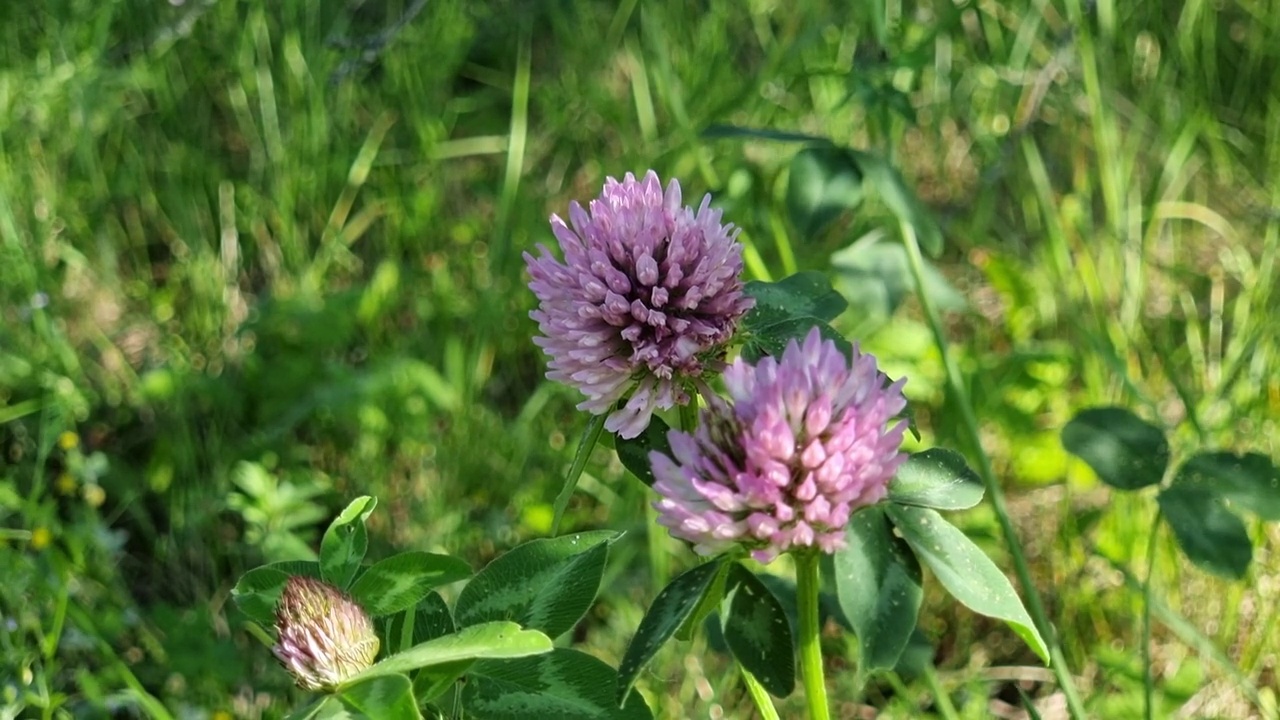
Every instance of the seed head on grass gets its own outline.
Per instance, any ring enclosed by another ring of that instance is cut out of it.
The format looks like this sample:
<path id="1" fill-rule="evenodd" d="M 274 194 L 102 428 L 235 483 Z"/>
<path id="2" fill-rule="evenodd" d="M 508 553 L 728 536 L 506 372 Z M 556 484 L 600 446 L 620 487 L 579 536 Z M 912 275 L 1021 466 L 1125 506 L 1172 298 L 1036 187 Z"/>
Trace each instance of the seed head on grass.
<path id="1" fill-rule="evenodd" d="M 674 536 L 694 543 L 697 553 L 715 555 L 739 544 L 751 550 L 755 558 L 764 563 L 789 550 L 815 547 L 829 554 L 844 546 L 844 531 L 853 511 L 884 499 L 889 481 L 906 456 L 899 451 L 906 423 L 887 424 L 906 407 L 901 380 L 889 385 L 871 355 L 854 350 L 852 363 L 832 342 L 823 340 L 815 328 L 802 343 L 790 342 L 779 361 L 767 356 L 753 366 L 739 358 L 723 374 L 730 402 L 712 398 L 694 435 L 672 429 L 668 435 L 673 457 L 657 451 L 649 453 L 656 482 L 658 519 Z"/>
<path id="2" fill-rule="evenodd" d="M 328 691 L 372 665 L 379 649 L 380 643 L 372 622 L 361 606 L 337 588 L 314 578 L 295 576 L 289 578 L 278 603 L 276 617 L 277 642 L 272 651 L 301 688 L 314 691 Z"/>
<path id="3" fill-rule="evenodd" d="M 557 260 L 545 246 L 538 245 L 539 256 L 524 253 L 532 288 L 540 303 L 530 316 L 538 322 L 542 335 L 533 339 L 550 358 L 547 377 L 577 389 L 587 397 L 578 407 L 597 415 L 608 413 L 605 428 L 627 439 L 639 435 L 648 425 L 654 410 L 690 402 L 689 386 L 720 361 L 724 343 L 732 337 L 739 320 L 755 303 L 742 292 L 742 249 L 732 224 L 721 224 L 721 211 L 710 209 L 710 195 L 705 196 L 697 211 L 683 205 L 679 183 L 673 179 L 664 191 L 655 172 L 649 171 L 641 181 L 628 173 L 621 182 L 608 177 L 601 195 L 584 208 L 575 201 L 569 206 L 569 224 L 554 214 L 550 222 L 565 260 Z M 616 403 L 630 394 L 625 406 L 615 410 Z"/>

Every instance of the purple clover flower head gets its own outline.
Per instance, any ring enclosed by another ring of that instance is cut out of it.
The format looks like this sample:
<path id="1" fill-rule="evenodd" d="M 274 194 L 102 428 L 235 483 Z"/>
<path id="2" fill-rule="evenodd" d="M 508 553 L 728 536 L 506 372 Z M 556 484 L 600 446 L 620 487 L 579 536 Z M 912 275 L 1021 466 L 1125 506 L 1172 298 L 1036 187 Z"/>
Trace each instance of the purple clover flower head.
<path id="1" fill-rule="evenodd" d="M 276 617 L 277 642 L 272 651 L 301 689 L 315 691 L 328 691 L 372 665 L 379 649 L 380 643 L 372 622 L 362 607 L 339 589 L 317 579 L 294 575 L 288 579 L 277 606 Z"/>
<path id="2" fill-rule="evenodd" d="M 743 266 L 737 228 L 720 222 L 722 211 L 710 209 L 710 195 L 705 196 L 697 211 L 683 205 L 680 185 L 673 179 L 664 192 L 656 173 L 650 170 L 641 181 L 628 173 L 621 182 L 608 177 L 601 195 L 584 208 L 574 201 L 568 210 L 571 227 L 555 214 L 550 222 L 565 259 L 559 262 L 545 246 L 538 245 L 539 255 L 523 254 L 540 307 L 530 313 L 543 334 L 533 340 L 550 357 L 548 378 L 578 389 L 587 397 L 578 407 L 597 415 L 609 413 L 604 427 L 626 439 L 639 435 L 648 425 L 654 410 L 690 402 L 689 386 L 709 368 L 718 369 L 724 343 L 732 337 L 739 319 L 755 304 L 743 291 L 740 277 Z M 622 409 L 613 409 L 630 392 L 630 398 Z"/>
<path id="3" fill-rule="evenodd" d="M 656 451 L 649 453 L 656 482 L 658 519 L 674 536 L 694 543 L 697 553 L 712 556 L 739 544 L 751 549 L 755 559 L 766 563 L 787 550 L 814 548 L 830 554 L 845 545 L 845 529 L 853 511 L 884 499 L 889 481 L 906 457 L 900 450 L 906 423 L 887 424 L 906 408 L 901 379 L 890 385 L 872 355 L 854 350 L 852 363 L 831 341 L 824 341 L 815 327 L 801 344 L 790 342 L 779 361 L 767 356 L 753 366 L 739 358 L 723 374 L 731 404 L 714 397 L 693 435 L 672 429 L 668 435 L 673 458 Z"/>

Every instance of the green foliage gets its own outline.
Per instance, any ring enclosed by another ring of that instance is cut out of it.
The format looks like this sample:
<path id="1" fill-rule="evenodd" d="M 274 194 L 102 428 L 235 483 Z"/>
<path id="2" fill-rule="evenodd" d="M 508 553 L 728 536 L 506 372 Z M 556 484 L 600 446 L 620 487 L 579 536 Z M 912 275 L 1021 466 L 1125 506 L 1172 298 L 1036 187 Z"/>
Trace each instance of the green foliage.
<path id="1" fill-rule="evenodd" d="M 1045 662 L 1049 661 L 1047 647 L 1008 580 L 972 541 L 930 508 L 965 509 L 975 506 L 983 496 L 983 485 L 958 453 L 935 448 L 910 456 L 889 484 L 888 502 L 856 512 L 847 530 L 845 547 L 836 551 L 831 574 L 841 609 L 859 640 L 861 669 L 866 673 L 897 668 L 913 636 L 924 596 L 921 561 L 928 567 L 952 596 L 974 611 L 1006 621 Z"/>
<path id="2" fill-rule="evenodd" d="M 1067 449 L 1087 462 L 1105 483 L 1122 490 L 1134 490 L 1160 483 L 1169 461 L 1170 448 L 1161 430 L 1141 420 L 1124 408 L 1096 408 L 1079 413 L 1063 430 L 1063 444 Z"/>
<path id="3" fill-rule="evenodd" d="M 370 717 L 421 718 L 420 707 L 439 701 L 456 682 L 465 682 L 462 703 L 468 714 L 503 718 L 517 711 L 586 717 L 652 717 L 644 699 L 632 699 L 620 712 L 609 690 L 618 676 L 612 668 L 583 653 L 553 646 L 551 638 L 563 634 L 581 619 L 596 598 L 611 544 L 619 537 L 613 532 L 580 533 L 524 543 L 492 561 L 465 586 L 452 609 L 434 589 L 470 577 L 468 564 L 451 556 L 409 550 L 363 568 L 367 522 L 378 501 L 366 496 L 353 501 L 328 526 L 321 562 L 279 563 L 254 569 L 241 578 L 233 594 L 242 612 L 258 622 L 267 625 L 286 581 L 292 574 L 319 575 L 326 565 L 338 568 L 339 576 L 355 576 L 349 594 L 372 618 L 378 618 L 383 651 L 379 661 L 341 682 L 332 693 L 347 709 Z M 330 701 L 316 706 L 318 713 L 337 707 Z"/>
<path id="4" fill-rule="evenodd" d="M 455 610 L 455 619 L 462 626 L 499 619 L 514 619 L 526 626 L 541 630 L 552 637 L 557 637 L 572 628 L 583 616 L 593 601 L 602 577 L 610 543 L 617 539 L 618 534 L 610 531 L 596 531 L 531 541 L 516 548 L 487 565 L 459 594 Z"/>
<path id="5" fill-rule="evenodd" d="M 237 489 L 227 496 L 227 507 L 239 514 L 246 525 L 245 541 L 259 547 L 264 557 L 271 560 L 293 557 L 314 557 L 311 540 L 315 524 L 325 517 L 325 508 L 314 501 L 326 491 L 322 484 L 312 482 L 298 483 L 280 480 L 257 463 L 242 462 L 233 469 L 232 482 Z"/>
<path id="6" fill-rule="evenodd" d="M 551 651 L 552 647 L 549 639 L 542 633 L 522 628 L 516 622 L 494 621 L 465 627 L 454 633 L 423 642 L 401 652 L 389 656 L 343 684 L 343 689 L 358 684 L 368 678 L 401 674 L 419 669 L 471 660 L 517 658 Z"/>
<path id="7" fill-rule="evenodd" d="M 415 703 L 410 679 L 403 675 L 386 675 L 364 679 L 345 688 L 338 696 L 341 702 L 351 711 L 369 717 L 385 718 L 391 720 L 417 719 L 422 717 Z"/>
<path id="8" fill-rule="evenodd" d="M 1244 578 L 1252 558 L 1252 544 L 1243 521 L 1226 507 L 1222 499 L 1210 491 L 1173 486 L 1156 496 L 1163 518 L 1170 526 L 1182 550 L 1192 562 L 1209 571 L 1234 579 Z"/>
<path id="9" fill-rule="evenodd" d="M 684 182 L 688 199 L 708 191 L 742 232 L 750 274 L 760 281 L 828 268 L 850 307 L 824 323 L 875 353 L 906 386 L 929 444 L 989 452 L 1073 671 L 1085 682 L 1093 715 L 1127 717 L 1135 713 L 1134 584 L 1116 590 L 1114 573 L 1142 554 L 1155 512 L 1180 536 L 1164 488 L 1103 497 L 1058 439 L 1075 408 L 1117 404 L 1170 425 L 1167 486 L 1214 487 L 1207 505 L 1238 517 L 1258 547 L 1274 540 L 1274 492 L 1280 361 L 1275 339 L 1276 177 L 1277 17 L 1273 3 L 935 5 L 804 3 L 783 15 L 762 4 L 456 2 L 364 2 L 51 2 L 0 7 L 0 567 L 0 706 L 11 715 L 278 715 L 286 683 L 223 598 L 246 568 L 324 551 L 323 524 L 352 496 L 376 493 L 390 510 L 368 527 L 372 555 L 403 546 L 461 554 L 473 568 L 518 542 L 563 528 L 639 526 L 644 499 L 620 482 L 624 466 L 592 440 L 574 463 L 577 397 L 541 380 L 546 362 L 533 345 L 519 252 L 550 239 L 545 217 L 589 196 L 606 175 L 653 167 Z M 1204 668 L 1156 699 L 1158 715 L 1172 715 L 1200 691 L 1265 686 L 1222 710 L 1223 715 L 1275 714 L 1265 659 L 1275 654 L 1273 582 L 1231 582 L 1177 570 L 1175 554 L 1156 552 L 1155 668 Z M 1025 664 L 1027 655 L 926 591 L 921 629 L 963 716 L 985 716 L 988 696 L 1011 694 L 970 659 Z M 839 150 L 833 177 L 862 176 L 857 209 L 840 211 L 820 234 L 801 237 L 789 203 L 799 149 L 832 143 L 882 159 L 877 167 Z M 609 552 L 632 561 L 606 571 L 601 607 L 582 621 L 583 644 L 602 657 L 620 657 L 640 611 L 650 558 L 621 540 Z M 944 251 L 927 265 L 923 290 L 946 310 L 949 285 L 969 307 L 945 322 L 972 408 L 944 388 L 944 369 L 893 231 L 905 216 L 928 246 L 935 215 Z M 700 707 L 699 682 L 725 687 L 714 662 L 693 673 L 674 652 L 637 681 L 641 691 L 671 692 L 665 715 Z M 943 713 L 919 674 L 895 688 L 883 680 L 841 691 L 893 718 Z M 406 624 L 400 612 L 383 625 L 449 635 L 447 587 Z M 984 548 L 994 532 L 987 504 L 951 519 Z M 960 432 L 967 409 L 982 422 L 981 449 Z M 733 694 L 716 695 L 728 718 L 749 713 Z M 1187 522 L 1193 542 L 1209 537 L 1200 512 Z M 271 625 L 267 586 L 254 620 Z M 550 506 L 568 476 L 579 491 Z M 57 442 L 63 430 L 79 435 L 74 450 Z M 1239 543 L 1211 547 L 1242 558 Z"/>
<path id="10" fill-rule="evenodd" d="M 763 687 L 776 697 L 785 697 L 792 692 L 796 677 L 794 644 L 790 622 L 780 601 L 757 576 L 736 563 L 731 565 L 725 579 L 720 615 L 723 636 L 737 661 L 758 679 Z"/>
<path id="11" fill-rule="evenodd" d="M 432 589 L 464 579 L 471 575 L 471 568 L 463 561 L 451 556 L 415 551 L 409 551 L 386 558 L 362 571 L 349 589 L 351 596 L 363 605 L 373 617 L 393 614 L 413 607 L 426 598 Z"/>
<path id="12" fill-rule="evenodd" d="M 748 335 L 742 355 L 752 361 L 764 355 L 780 356 L 791 340 L 801 341 L 815 326 L 821 331 L 824 339 L 830 339 L 848 354 L 852 345 L 829 326 L 828 322 L 838 316 L 847 306 L 846 300 L 831 288 L 829 281 L 819 272 L 803 272 L 774 283 L 755 281 L 746 284 L 745 293 L 755 299 L 756 305 L 743 319 L 743 330 Z"/>
<path id="13" fill-rule="evenodd" d="M 376 506 L 376 498 L 363 496 L 352 501 L 330 524 L 323 537 L 320 549 L 321 576 L 326 581 L 343 588 L 349 587 L 368 549 L 367 519 Z"/>
<path id="14" fill-rule="evenodd" d="M 879 233 L 871 233 L 832 255 L 831 263 L 837 277 L 839 289 L 849 298 L 849 302 L 861 315 L 856 331 L 860 334 L 868 334 L 890 323 L 899 306 L 915 293 L 915 280 L 911 273 L 905 248 L 899 243 L 884 240 Z M 934 265 L 926 262 L 924 266 L 927 292 L 942 310 L 955 312 L 967 309 L 966 301 Z"/>
<path id="15" fill-rule="evenodd" d="M 900 467 L 888 487 L 888 499 L 893 503 L 945 510 L 960 510 L 974 507 L 981 501 L 984 491 L 981 481 L 958 453 L 942 448 L 933 448 L 911 455 Z"/>
<path id="16" fill-rule="evenodd" d="M 616 677 L 616 671 L 593 657 L 568 648 L 548 648 L 549 652 L 538 657 L 476 663 L 467 673 L 468 681 L 463 696 L 463 702 L 469 713 L 483 717 L 510 716 L 517 712 L 561 715 L 570 709 L 584 717 L 652 717 L 643 699 L 634 699 L 619 710 L 609 691 L 611 683 Z M 514 653 L 504 657 L 517 657 Z"/>
<path id="17" fill-rule="evenodd" d="M 726 565 L 723 560 L 714 560 L 696 566 L 678 576 L 659 592 L 649 607 L 629 643 L 618 670 L 617 697 L 619 704 L 626 701 L 639 674 L 652 660 L 664 643 L 670 639 L 693 617 L 709 591 L 716 587 L 716 580 Z"/>
<path id="18" fill-rule="evenodd" d="M 670 456 L 670 447 L 667 435 L 670 428 L 662 418 L 654 416 L 645 430 L 634 438 L 628 439 L 617 437 L 614 442 L 619 461 L 645 485 L 651 487 L 655 481 L 649 457 L 650 452 L 657 451 Z"/>
<path id="19" fill-rule="evenodd" d="M 847 152 L 833 147 L 816 146 L 805 149 L 795 154 L 791 161 L 787 191 L 787 203 L 792 223 L 804 236 L 815 237 L 843 212 L 856 210 L 863 200 L 863 178 L 859 168 L 849 161 Z"/>
<path id="20" fill-rule="evenodd" d="M 385 635 L 382 646 L 397 650 L 404 650 L 430 640 L 454 633 L 456 629 L 451 610 L 442 596 L 436 591 L 432 591 L 414 607 L 411 614 L 408 610 L 391 616 L 384 622 Z"/>
<path id="21" fill-rule="evenodd" d="M 535 717 L 571 718 L 575 720 L 644 720 L 654 717 L 640 696 L 632 696 L 619 706 L 611 691 L 616 674 L 613 669 L 592 656 L 568 648 L 557 648 L 550 653 L 533 658 L 499 664 L 480 663 L 473 672 L 474 680 L 468 684 L 463 696 L 464 705 L 473 716 L 502 720 Z"/>
<path id="22" fill-rule="evenodd" d="M 1234 507 L 1251 513 L 1266 521 L 1280 520 L 1280 472 L 1267 456 L 1254 452 L 1239 454 L 1228 452 L 1203 452 L 1191 456 L 1180 467 L 1172 482 L 1172 487 L 1201 489 L 1229 502 Z"/>
<path id="23" fill-rule="evenodd" d="M 1008 580 L 995 564 L 967 537 L 933 510 L 902 505 L 889 505 L 886 511 L 893 524 L 919 560 L 932 571 L 934 575 L 953 597 L 975 612 L 1003 620 L 1029 645 L 1044 662 L 1049 660 L 1047 646 Z"/>
<path id="24" fill-rule="evenodd" d="M 1097 408 L 1082 411 L 1063 429 L 1063 444 L 1090 465 L 1101 479 L 1120 490 L 1133 491 L 1161 484 L 1156 496 L 1162 519 L 1169 524 L 1180 548 L 1192 562 L 1206 570 L 1230 579 L 1243 579 L 1253 558 L 1253 543 L 1245 524 L 1234 508 L 1250 512 L 1265 520 L 1276 520 L 1280 473 L 1268 457 L 1258 453 L 1200 452 L 1181 462 L 1170 481 L 1164 483 L 1171 450 L 1162 430 L 1138 419 L 1129 411 L 1118 408 Z"/>
<path id="25" fill-rule="evenodd" d="M 864 673 L 895 668 L 915 629 L 923 598 L 923 581 L 919 563 L 905 541 L 892 533 L 884 509 L 872 506 L 854 515 L 847 531 L 847 546 L 834 555 L 834 581 L 842 612 L 851 624 L 859 642 L 859 662 Z"/>
<path id="26" fill-rule="evenodd" d="M 263 625 L 272 625 L 275 619 L 275 608 L 289 577 L 293 576 L 322 577 L 321 565 L 313 561 L 281 561 L 253 569 L 243 575 L 238 581 L 232 591 L 232 595 L 240 611 L 253 620 Z"/>

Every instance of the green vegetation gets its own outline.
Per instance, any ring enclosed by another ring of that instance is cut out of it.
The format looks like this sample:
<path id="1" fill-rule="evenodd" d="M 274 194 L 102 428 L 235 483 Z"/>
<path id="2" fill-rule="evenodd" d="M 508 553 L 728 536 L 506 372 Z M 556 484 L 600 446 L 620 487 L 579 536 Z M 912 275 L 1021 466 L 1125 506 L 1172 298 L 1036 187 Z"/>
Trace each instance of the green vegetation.
<path id="1" fill-rule="evenodd" d="M 976 454 L 965 417 L 975 417 L 1018 537 L 1090 716 L 1140 717 L 1145 689 L 1143 582 L 1151 576 L 1150 669 L 1157 717 L 1277 717 L 1280 530 L 1244 513 L 1256 547 L 1244 580 L 1221 580 L 1185 562 L 1150 496 L 1114 492 L 1062 447 L 1061 431 L 1080 408 L 1120 404 L 1163 430 L 1177 462 L 1209 449 L 1280 454 L 1280 109 L 1280 2 L 986 3 L 428 1 L 48 0 L 0 6 L 0 631 L 0 715 L 27 717 L 278 717 L 295 696 L 288 678 L 228 600 L 237 577 L 263 562 L 315 558 L 324 529 L 353 496 L 377 495 L 368 557 L 407 547 L 462 556 L 474 567 L 552 528 L 555 501 L 586 423 L 573 392 L 544 380 L 521 253 L 552 239 L 546 218 L 596 194 L 606 176 L 653 169 L 682 181 L 687 202 L 709 191 L 748 245 L 747 274 L 760 281 L 820 270 L 852 304 L 833 324 L 907 382 L 921 441 Z M 856 678 L 837 661 L 826 667 L 834 717 L 858 717 L 860 703 L 892 717 L 1007 717 L 1032 700 L 1044 718 L 1062 716 L 1054 677 L 1006 625 L 964 611 L 930 582 L 918 634 L 896 672 Z M 615 456 L 606 434 L 585 468 L 562 529 L 619 529 L 598 601 L 570 638 L 615 669 L 654 593 L 694 561 L 682 544 L 646 531 L 648 494 Z M 924 275 L 966 393 L 948 393 L 946 368 L 902 251 L 893 197 L 855 197 L 858 208 L 797 228 L 792 176 L 823 160 L 794 136 L 826 138 L 889 159 L 940 224 L 944 249 Z M 664 649 L 635 685 L 660 717 L 750 717 L 753 705 L 735 667 L 697 642 Z M 998 517 L 987 502 L 951 517 L 1012 576 Z M 857 643 L 833 640 L 826 655 L 857 657 Z M 779 704 L 784 718 L 805 707 L 799 692 Z"/>

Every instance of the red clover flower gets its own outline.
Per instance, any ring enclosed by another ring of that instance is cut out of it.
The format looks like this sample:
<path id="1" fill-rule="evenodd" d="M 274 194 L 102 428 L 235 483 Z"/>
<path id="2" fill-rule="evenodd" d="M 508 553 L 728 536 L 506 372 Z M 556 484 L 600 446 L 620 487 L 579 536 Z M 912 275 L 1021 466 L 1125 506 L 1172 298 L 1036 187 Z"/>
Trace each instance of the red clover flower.
<path id="1" fill-rule="evenodd" d="M 901 380 L 888 385 L 873 356 L 854 350 L 852 362 L 830 341 L 823 341 L 816 327 L 801 344 L 790 342 L 779 361 L 767 356 L 753 366 L 739 358 L 723 374 L 731 404 L 712 396 L 694 435 L 672 429 L 668 435 L 673 457 L 656 451 L 649 453 L 656 482 L 658 519 L 674 536 L 694 543 L 698 553 L 711 556 L 741 543 L 764 563 L 789 550 L 816 547 L 829 554 L 844 546 L 844 532 L 853 511 L 884 499 L 888 483 L 907 456 L 900 452 L 906 421 L 885 428 L 906 406 Z"/>
<path id="2" fill-rule="evenodd" d="M 587 398 L 577 407 L 597 415 L 609 413 L 604 427 L 626 439 L 639 435 L 648 425 L 654 411 L 690 402 L 689 388 L 707 369 L 718 367 L 724 343 L 732 337 L 739 319 L 755 304 L 743 291 L 740 276 L 743 266 L 737 228 L 720 222 L 722 211 L 710 209 L 710 195 L 705 196 L 697 211 L 682 205 L 681 186 L 673 179 L 664 192 L 655 172 L 649 171 L 641 181 L 628 172 L 621 182 L 608 177 L 600 197 L 590 202 L 586 211 L 575 201 L 568 208 L 571 227 L 555 214 L 550 223 L 565 258 L 562 263 L 540 244 L 538 257 L 523 254 L 540 307 L 530 313 L 543 334 L 533 340 L 550 357 L 547 377 L 580 390 Z M 614 406 L 630 392 L 630 398 L 621 409 Z"/>

